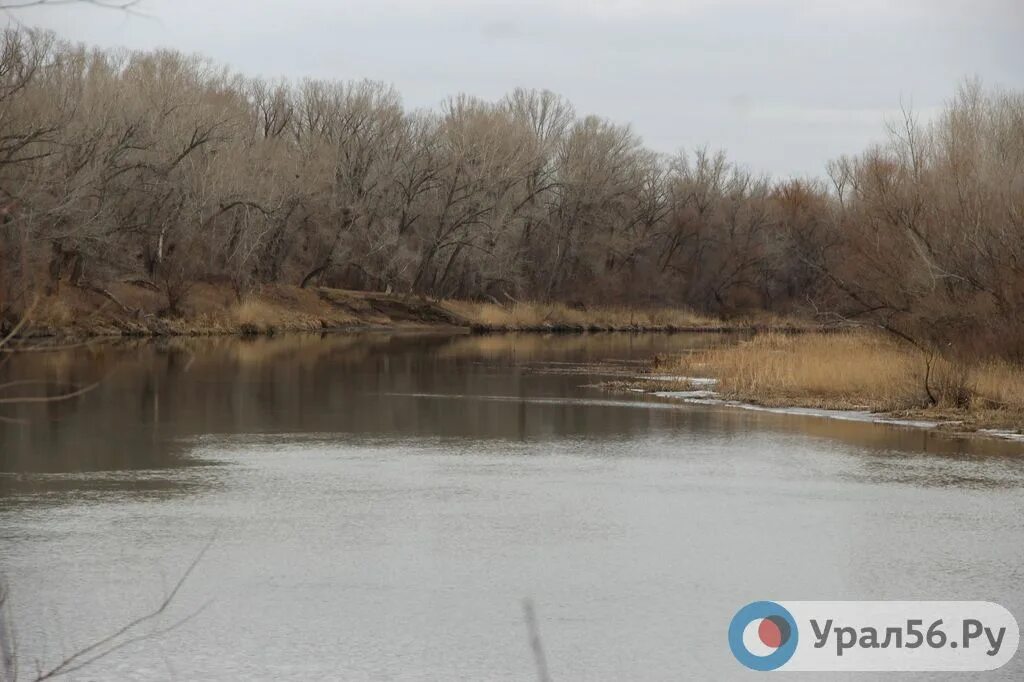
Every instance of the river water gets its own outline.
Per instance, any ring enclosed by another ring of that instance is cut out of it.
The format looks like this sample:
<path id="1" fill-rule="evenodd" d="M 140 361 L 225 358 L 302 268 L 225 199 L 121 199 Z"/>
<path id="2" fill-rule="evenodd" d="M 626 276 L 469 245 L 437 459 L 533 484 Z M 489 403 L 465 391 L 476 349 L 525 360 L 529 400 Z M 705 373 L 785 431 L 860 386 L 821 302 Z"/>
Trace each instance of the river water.
<path id="1" fill-rule="evenodd" d="M 551 679 L 746 679 L 755 677 L 732 658 L 724 635 L 735 609 L 752 600 L 926 599 L 995 601 L 1024 615 L 1024 461 L 1019 444 L 942 437 L 922 430 L 694 405 L 595 389 L 592 383 L 635 370 L 652 355 L 716 343 L 715 337 L 678 335 L 472 336 L 370 334 L 110 343 L 13 358 L 0 371 L 0 380 L 43 380 L 54 393 L 63 384 L 101 383 L 74 401 L 2 407 L 0 427 L 0 571 L 8 584 L 8 609 L 23 679 L 45 669 L 156 607 L 198 557 L 196 565 L 164 612 L 131 632 L 140 636 L 70 677 L 89 680 L 537 679 L 522 601 L 531 599 Z M 1021 679 L 1024 667 L 1020 655 L 987 679 Z"/>

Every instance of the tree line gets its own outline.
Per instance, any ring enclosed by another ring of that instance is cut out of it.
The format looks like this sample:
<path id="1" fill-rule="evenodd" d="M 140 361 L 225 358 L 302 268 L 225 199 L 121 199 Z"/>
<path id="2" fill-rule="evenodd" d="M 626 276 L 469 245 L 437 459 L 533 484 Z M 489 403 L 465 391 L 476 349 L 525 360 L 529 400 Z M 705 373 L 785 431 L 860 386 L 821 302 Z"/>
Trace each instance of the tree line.
<path id="1" fill-rule="evenodd" d="M 272 81 L 242 77 L 203 59 L 165 50 L 138 52 L 92 49 L 60 41 L 50 33 L 8 28 L 0 47 L 0 312 L 13 315 L 24 292 L 128 277 L 159 288 L 174 315 L 194 281 L 221 282 L 242 294 L 267 283 L 350 288 L 497 301 L 556 300 L 574 304 L 681 305 L 724 315 L 758 310 L 870 321 L 923 346 L 1024 356 L 1024 95 L 964 83 L 939 117 L 925 124 L 909 114 L 889 128 L 886 142 L 857 155 L 831 162 L 825 179 L 772 181 L 707 148 L 667 156 L 648 149 L 630 128 L 596 116 L 579 116 L 567 100 L 549 91 L 517 89 L 495 103 L 464 95 L 448 98 L 438 110 L 406 110 L 394 88 L 376 81 Z"/>

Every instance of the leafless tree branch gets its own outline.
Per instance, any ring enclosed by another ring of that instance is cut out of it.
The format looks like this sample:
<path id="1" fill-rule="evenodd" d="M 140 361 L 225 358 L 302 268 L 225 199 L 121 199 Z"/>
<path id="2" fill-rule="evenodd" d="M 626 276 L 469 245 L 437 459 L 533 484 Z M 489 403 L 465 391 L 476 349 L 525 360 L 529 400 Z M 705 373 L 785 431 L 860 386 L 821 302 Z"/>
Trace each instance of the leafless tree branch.
<path id="1" fill-rule="evenodd" d="M 143 626 L 156 620 L 165 613 L 209 549 L 212 545 L 215 538 L 211 538 L 199 552 L 170 591 L 155 609 L 127 623 L 113 632 L 76 651 L 51 668 L 42 671 L 34 678 L 34 682 L 52 679 L 76 672 L 131 644 L 147 639 L 165 634 L 179 627 L 201 613 L 209 604 L 209 601 L 184 617 L 163 628 L 150 632 L 136 634 Z"/>
<path id="2" fill-rule="evenodd" d="M 525 598 L 523 602 L 524 617 L 527 629 L 530 644 L 534 659 L 538 682 L 551 682 L 542 641 L 540 635 L 533 603 L 531 599 Z"/>

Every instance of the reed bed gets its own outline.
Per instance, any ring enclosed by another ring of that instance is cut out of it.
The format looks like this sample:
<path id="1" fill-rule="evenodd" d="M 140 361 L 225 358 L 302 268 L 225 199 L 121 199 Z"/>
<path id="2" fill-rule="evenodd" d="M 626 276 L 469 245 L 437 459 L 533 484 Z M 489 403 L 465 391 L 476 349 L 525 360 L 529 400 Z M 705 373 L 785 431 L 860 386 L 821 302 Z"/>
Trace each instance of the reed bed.
<path id="1" fill-rule="evenodd" d="M 660 360 L 658 371 L 686 376 L 708 376 L 718 379 L 718 390 L 724 397 L 764 405 L 867 410 L 892 413 L 928 413 L 938 418 L 957 419 L 971 426 L 1024 427 L 1024 367 L 1003 361 L 960 362 L 925 354 L 907 344 L 875 332 L 863 330 L 842 333 L 789 335 L 774 333 L 758 334 L 735 345 L 718 347 Z"/>

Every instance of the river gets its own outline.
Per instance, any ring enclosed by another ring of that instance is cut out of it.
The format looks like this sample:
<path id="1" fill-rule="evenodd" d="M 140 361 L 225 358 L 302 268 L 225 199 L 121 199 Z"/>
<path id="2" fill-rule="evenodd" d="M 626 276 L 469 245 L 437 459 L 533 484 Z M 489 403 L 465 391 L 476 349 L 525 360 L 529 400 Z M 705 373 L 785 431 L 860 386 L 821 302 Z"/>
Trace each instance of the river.
<path id="1" fill-rule="evenodd" d="M 153 609 L 199 557 L 164 614 L 141 625 L 140 637 L 70 677 L 89 680 L 537 679 L 522 603 L 532 599 L 551 679 L 753 679 L 732 657 L 724 634 L 736 609 L 751 600 L 988 599 L 1024 615 L 1024 459 L 1021 444 L 940 436 L 925 430 L 675 403 L 639 394 L 613 394 L 592 386 L 607 377 L 633 373 L 651 356 L 715 342 L 714 336 L 597 334 L 581 336 L 358 334 L 117 342 L 18 356 L 0 369 L 0 381 L 43 380 L 54 393 L 63 385 L 100 384 L 72 401 L 4 407 L 0 424 L 0 571 L 8 585 L 9 618 L 25 679 Z M 1021 679 L 1022 654 L 986 679 Z"/>

